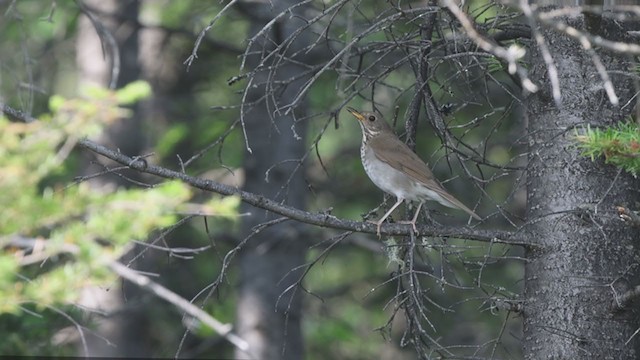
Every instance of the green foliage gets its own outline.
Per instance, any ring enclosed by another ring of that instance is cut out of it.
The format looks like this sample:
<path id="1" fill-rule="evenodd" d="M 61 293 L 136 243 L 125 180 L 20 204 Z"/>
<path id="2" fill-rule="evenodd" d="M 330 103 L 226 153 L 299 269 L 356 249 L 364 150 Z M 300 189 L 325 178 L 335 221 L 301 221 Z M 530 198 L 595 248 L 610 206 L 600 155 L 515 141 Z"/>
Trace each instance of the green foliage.
<path id="1" fill-rule="evenodd" d="M 122 105 L 126 105 L 135 103 L 144 99 L 152 95 L 152 91 L 151 87 L 147 82 L 140 80 L 129 83 L 129 84 L 115 93 L 118 103 Z"/>
<path id="2" fill-rule="evenodd" d="M 621 168 L 630 173 L 635 177 L 640 173 L 640 130 L 637 123 L 630 121 L 617 124 L 616 126 L 604 129 L 593 129 L 587 126 L 585 134 L 581 135 L 577 134 L 576 139 L 583 156 L 590 157 L 592 161 L 597 157 L 604 156 L 606 163 L 614 165 Z"/>
<path id="3" fill-rule="evenodd" d="M 60 357 L 64 356 L 69 357 L 77 355 L 76 349 L 69 346 L 59 346 L 59 344 L 67 340 L 68 336 L 72 336 L 73 332 L 67 331 L 62 331 L 54 336 L 53 341 L 51 334 L 53 329 L 60 329 L 65 328 L 68 330 L 74 329 L 70 325 L 68 319 L 51 308 L 41 311 L 37 310 L 32 304 L 25 304 L 24 308 L 39 316 L 26 316 L 21 314 L 17 315 L 8 313 L 0 314 L 0 331 L 3 335 L 0 345 L 0 354 L 6 356 L 14 354 L 46 354 L 47 357 Z M 80 309 L 67 309 L 65 314 L 73 318 L 79 318 L 80 314 Z M 24 340 L 28 337 L 28 341 Z"/>
<path id="4" fill-rule="evenodd" d="M 161 137 L 156 144 L 156 151 L 160 157 L 169 157 L 173 152 L 178 144 L 183 141 L 188 137 L 189 133 L 189 129 L 187 125 L 182 123 L 171 126 Z"/>
<path id="5" fill-rule="evenodd" d="M 0 328 L 8 321 L 16 321 L 24 326 L 34 319 L 34 312 L 41 313 L 54 308 L 69 311 L 70 305 L 79 301 L 81 290 L 88 286 L 112 286 L 115 278 L 106 265 L 117 260 L 130 248 L 131 240 L 144 240 L 153 231 L 173 224 L 191 196 L 190 188 L 179 182 L 166 182 L 145 190 L 99 189 L 84 183 L 69 185 L 50 181 L 55 174 L 64 172 L 64 164 L 78 139 L 98 135 L 105 126 L 127 115 L 129 111 L 120 106 L 137 101 L 151 93 L 147 84 L 133 83 L 118 91 L 93 88 L 84 92 L 88 98 L 69 99 L 54 95 L 49 101 L 53 114 L 31 123 L 14 123 L 0 117 L 0 201 L 5 205 L 0 224 Z M 224 217 L 236 217 L 239 199 L 231 197 L 209 201 L 204 206 L 208 211 Z M 23 346 L 32 338 L 23 335 L 19 337 L 24 343 L 11 342 L 11 346 L 23 355 L 40 353 L 44 350 Z M 0 349 L 8 344 L 0 341 Z M 53 329 L 48 328 L 49 338 Z"/>

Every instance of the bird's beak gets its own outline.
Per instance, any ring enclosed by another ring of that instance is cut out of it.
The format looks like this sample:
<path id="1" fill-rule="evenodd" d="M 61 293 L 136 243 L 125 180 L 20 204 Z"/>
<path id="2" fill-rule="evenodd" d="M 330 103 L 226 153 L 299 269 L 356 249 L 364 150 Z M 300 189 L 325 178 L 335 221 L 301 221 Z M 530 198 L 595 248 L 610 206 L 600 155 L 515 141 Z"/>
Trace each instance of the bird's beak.
<path id="1" fill-rule="evenodd" d="M 347 107 L 347 109 L 357 120 L 361 121 L 365 120 L 364 114 L 363 116 L 360 112 L 359 112 L 353 108 L 349 107 Z"/>

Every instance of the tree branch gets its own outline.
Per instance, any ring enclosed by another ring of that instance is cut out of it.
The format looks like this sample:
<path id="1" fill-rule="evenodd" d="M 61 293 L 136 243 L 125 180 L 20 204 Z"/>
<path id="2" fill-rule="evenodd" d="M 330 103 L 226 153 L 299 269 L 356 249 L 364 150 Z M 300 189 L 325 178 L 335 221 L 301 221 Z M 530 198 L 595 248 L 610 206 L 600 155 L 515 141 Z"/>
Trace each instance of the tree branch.
<path id="1" fill-rule="evenodd" d="M 179 308 L 183 310 L 188 314 L 196 318 L 214 330 L 236 347 L 252 358 L 247 341 L 232 332 L 232 325 L 228 324 L 224 324 L 220 322 L 201 309 L 175 293 L 159 284 L 154 282 L 147 277 L 138 273 L 122 264 L 116 261 L 109 262 L 109 268 L 119 275 L 123 278 L 139 286 L 152 292 L 157 296 L 169 302 Z"/>
<path id="2" fill-rule="evenodd" d="M 508 72 L 511 74 L 517 73 L 521 80 L 522 86 L 528 91 L 532 93 L 537 92 L 538 88 L 528 77 L 526 69 L 521 66 L 518 62 L 524 55 L 524 49 L 512 44 L 509 48 L 504 48 L 493 41 L 480 34 L 474 27 L 474 23 L 458 6 L 453 0 L 444 0 L 445 5 L 461 24 L 466 34 L 470 38 L 482 49 L 507 62 L 508 66 Z"/>
<path id="3" fill-rule="evenodd" d="M 184 298 L 141 274 L 116 261 L 110 261 L 107 265 L 110 269 L 123 278 L 139 286 L 152 292 L 157 296 L 167 301 L 200 321 L 211 328 L 224 338 L 251 358 L 256 358 L 251 354 L 248 342 L 241 338 L 232 331 L 232 325 L 222 323 Z M 7 237 L 0 238 L 0 247 L 11 246 L 15 246 L 19 248 L 28 249 L 32 252 L 36 252 L 42 255 L 38 261 L 42 261 L 51 255 L 51 253 L 43 250 L 45 245 L 52 242 L 33 238 L 29 238 L 16 235 L 11 235 Z M 80 251 L 76 245 L 68 244 L 60 251 L 72 254 L 76 254 Z M 43 244 L 39 250 L 35 250 L 38 246 L 39 241 Z M 26 265 L 33 262 L 29 262 L 19 261 Z M 61 314 L 64 315 L 62 312 L 55 310 Z"/>
<path id="4" fill-rule="evenodd" d="M 30 115 L 19 110 L 13 108 L 1 102 L 0 103 L 0 111 L 9 117 L 26 123 L 35 121 L 38 119 L 36 119 Z"/>
<path id="5" fill-rule="evenodd" d="M 245 191 L 213 181 L 190 176 L 184 173 L 149 164 L 143 159 L 139 157 L 131 157 L 105 147 L 89 140 L 84 139 L 79 141 L 79 144 L 95 153 L 106 157 L 116 162 L 135 170 L 168 179 L 178 179 L 196 188 L 225 195 L 238 195 L 242 201 L 256 207 L 270 211 L 304 223 L 324 227 L 368 233 L 376 233 L 376 225 L 371 223 L 340 219 L 328 213 L 312 213 L 274 201 L 263 196 Z M 533 246 L 517 233 L 507 231 L 475 229 L 461 226 L 451 227 L 420 225 L 416 227 L 421 236 L 452 237 L 485 242 L 498 243 L 523 246 Z M 403 224 L 383 224 L 380 232 L 386 235 L 409 235 L 412 230 L 411 225 Z"/>

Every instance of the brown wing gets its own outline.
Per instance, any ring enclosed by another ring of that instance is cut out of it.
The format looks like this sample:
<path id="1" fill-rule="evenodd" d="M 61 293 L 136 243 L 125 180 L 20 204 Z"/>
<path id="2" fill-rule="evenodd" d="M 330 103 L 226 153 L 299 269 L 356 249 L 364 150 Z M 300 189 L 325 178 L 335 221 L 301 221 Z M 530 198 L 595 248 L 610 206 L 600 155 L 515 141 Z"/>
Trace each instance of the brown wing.
<path id="1" fill-rule="evenodd" d="M 428 167 L 406 144 L 393 135 L 389 134 L 381 134 L 369 140 L 371 147 L 374 151 L 375 156 L 392 167 L 407 174 L 413 179 L 422 183 L 427 187 L 437 193 L 453 205 L 458 208 L 466 212 L 473 217 L 480 220 L 480 217 L 453 196 L 447 192 L 441 184 L 437 181 Z"/>

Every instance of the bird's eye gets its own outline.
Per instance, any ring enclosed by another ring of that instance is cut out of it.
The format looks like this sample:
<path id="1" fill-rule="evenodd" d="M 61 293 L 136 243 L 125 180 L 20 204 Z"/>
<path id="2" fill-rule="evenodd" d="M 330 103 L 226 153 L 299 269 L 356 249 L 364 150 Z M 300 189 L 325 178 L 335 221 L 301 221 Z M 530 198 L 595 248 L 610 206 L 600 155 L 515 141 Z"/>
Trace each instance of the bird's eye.
<path id="1" fill-rule="evenodd" d="M 368 120 L 372 122 L 376 120 L 376 117 L 374 115 L 370 115 L 368 118 Z"/>

